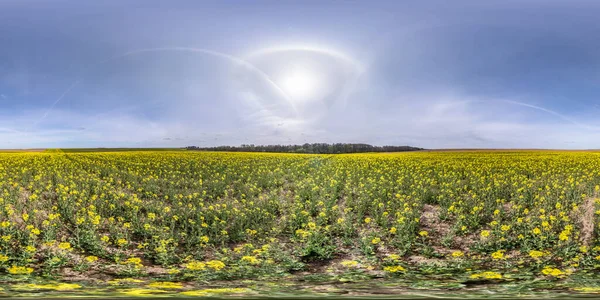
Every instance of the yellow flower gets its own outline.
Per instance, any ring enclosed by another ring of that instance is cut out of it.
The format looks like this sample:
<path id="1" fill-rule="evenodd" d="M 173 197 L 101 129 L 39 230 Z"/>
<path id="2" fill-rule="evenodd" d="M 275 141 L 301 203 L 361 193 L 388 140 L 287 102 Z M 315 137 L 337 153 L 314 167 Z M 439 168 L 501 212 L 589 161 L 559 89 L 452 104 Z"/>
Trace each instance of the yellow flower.
<path id="1" fill-rule="evenodd" d="M 387 272 L 392 273 L 404 272 L 405 270 L 405 268 L 401 266 L 385 266 L 383 270 Z"/>
<path id="2" fill-rule="evenodd" d="M 428 236 L 428 232 L 426 231 L 420 231 L 419 234 L 421 237 L 426 237 Z"/>
<path id="3" fill-rule="evenodd" d="M 547 266 L 542 270 L 542 274 L 557 277 L 564 275 L 564 272 L 556 268 L 553 268 L 549 266 Z"/>
<path id="4" fill-rule="evenodd" d="M 368 224 L 372 221 L 372 219 L 368 217 L 364 219 L 364 222 Z"/>
<path id="5" fill-rule="evenodd" d="M 486 279 L 500 279 L 502 278 L 502 274 L 496 272 L 490 271 L 485 271 L 487 272 L 478 273 L 470 275 L 470 278 L 475 279 L 485 278 Z"/>
<path id="6" fill-rule="evenodd" d="M 396 227 L 391 227 L 389 231 L 391 234 L 396 234 L 397 230 Z"/>
<path id="7" fill-rule="evenodd" d="M 136 257 L 130 257 L 132 258 L 128 258 L 124 263 L 124 264 L 131 265 L 135 265 L 137 267 L 141 267 L 141 259 Z"/>
<path id="8" fill-rule="evenodd" d="M 371 242 L 372 244 L 376 244 L 375 245 L 380 243 L 381 241 L 381 239 L 377 237 L 375 238 L 373 238 Z"/>
<path id="9" fill-rule="evenodd" d="M 210 260 L 212 261 L 208 261 L 206 264 L 208 267 L 216 271 L 219 271 L 225 267 L 225 265 L 222 261 L 218 260 Z"/>
<path id="10" fill-rule="evenodd" d="M 541 233 L 541 230 L 537 227 L 533 229 L 532 232 L 533 234 L 538 235 Z"/>
<path id="11" fill-rule="evenodd" d="M 9 258 L 8 256 L 0 254 L 0 263 L 7 262 Z"/>
<path id="12" fill-rule="evenodd" d="M 66 250 L 72 249 L 71 248 L 71 244 L 68 242 L 61 242 L 63 243 L 59 243 L 58 247 L 61 249 Z"/>
<path id="13" fill-rule="evenodd" d="M 354 267 L 358 266 L 358 262 L 353 260 L 346 260 L 341 262 L 341 265 L 348 268 L 353 267 Z"/>
<path id="14" fill-rule="evenodd" d="M 400 256 L 396 254 L 390 254 L 386 259 L 393 261 L 396 261 L 400 259 Z"/>
<path id="15" fill-rule="evenodd" d="M 98 259 L 98 257 L 94 256 L 88 256 L 84 259 L 89 263 L 93 263 L 97 261 Z"/>
<path id="16" fill-rule="evenodd" d="M 143 289 L 135 288 L 133 289 L 119 290 L 119 293 L 122 294 L 130 296 L 144 296 L 161 293 L 165 293 L 167 292 L 162 290 L 156 289 Z"/>
<path id="17" fill-rule="evenodd" d="M 33 268 L 28 267 L 18 266 L 17 266 L 14 265 L 7 269 L 7 270 L 10 274 L 17 275 L 28 275 L 32 273 L 34 271 Z"/>
<path id="18" fill-rule="evenodd" d="M 111 285 L 126 285 L 130 284 L 141 283 L 145 281 L 131 278 L 123 278 L 121 279 L 116 279 L 108 281 L 107 283 Z"/>
<path id="19" fill-rule="evenodd" d="M 259 264 L 260 262 L 256 257 L 252 256 L 243 256 L 241 260 L 245 262 L 247 262 L 251 264 Z"/>
<path id="20" fill-rule="evenodd" d="M 18 284 L 11 286 L 12 289 L 19 290 L 27 291 L 36 290 L 46 290 L 65 291 L 77 289 L 78 289 L 82 287 L 78 284 L 68 283 L 57 283 L 53 284 Z"/>
<path id="21" fill-rule="evenodd" d="M 461 251 L 456 251 L 452 252 L 452 257 L 457 258 L 465 256 L 463 255 L 465 254 Z"/>
<path id="22" fill-rule="evenodd" d="M 185 267 L 187 269 L 191 271 L 200 271 L 205 270 L 206 266 L 206 264 L 202 262 L 194 261 L 191 262 L 186 264 Z"/>
<path id="23" fill-rule="evenodd" d="M 481 230 L 480 236 L 484 238 L 485 238 L 489 237 L 490 233 L 490 231 L 488 230 L 483 230 L 482 232 Z"/>
<path id="24" fill-rule="evenodd" d="M 240 288 L 215 288 L 217 289 L 212 289 L 194 290 L 186 291 L 179 293 L 179 294 L 187 296 L 197 297 L 208 296 L 212 294 L 236 294 L 243 293 L 248 291 L 248 289 Z"/>
<path id="25" fill-rule="evenodd" d="M 183 285 L 181 283 L 171 282 L 153 282 L 149 284 L 146 286 L 152 288 L 167 289 L 179 289 L 183 288 Z"/>
<path id="26" fill-rule="evenodd" d="M 544 256 L 544 253 L 542 251 L 532 250 L 529 252 L 529 256 L 535 259 L 537 259 Z"/>
<path id="27" fill-rule="evenodd" d="M 492 258 L 495 260 L 504 259 L 504 252 L 506 251 L 502 250 L 499 250 L 491 254 Z"/>

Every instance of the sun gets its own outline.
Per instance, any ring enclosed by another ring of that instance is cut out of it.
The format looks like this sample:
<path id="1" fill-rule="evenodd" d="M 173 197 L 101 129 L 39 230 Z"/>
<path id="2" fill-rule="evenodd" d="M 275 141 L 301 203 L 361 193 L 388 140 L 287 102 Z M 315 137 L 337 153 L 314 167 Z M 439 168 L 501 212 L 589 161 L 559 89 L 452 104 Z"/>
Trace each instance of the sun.
<path id="1" fill-rule="evenodd" d="M 297 101 L 304 102 L 315 100 L 310 98 L 314 97 L 318 89 L 319 84 L 315 72 L 313 72 L 304 68 L 295 68 L 283 74 L 281 81 L 281 88 L 292 98 Z"/>

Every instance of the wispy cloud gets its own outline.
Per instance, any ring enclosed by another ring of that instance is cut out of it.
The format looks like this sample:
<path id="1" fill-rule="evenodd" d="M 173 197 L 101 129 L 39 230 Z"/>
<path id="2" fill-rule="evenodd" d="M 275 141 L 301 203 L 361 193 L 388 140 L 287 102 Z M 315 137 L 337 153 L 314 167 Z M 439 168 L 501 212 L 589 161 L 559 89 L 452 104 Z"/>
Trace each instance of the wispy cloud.
<path id="1" fill-rule="evenodd" d="M 39 3 L 35 11 L 28 10 L 29 2 L 0 3 L 0 27 L 5 29 L 0 40 L 0 147 L 109 146 L 183 146 L 196 143 L 207 145 L 251 143 L 362 142 L 377 144 L 408 144 L 430 148 L 447 147 L 600 148 L 597 80 L 600 76 L 596 13 L 600 4 L 589 1 L 564 2 L 510 1 L 483 4 L 477 1 L 406 4 L 400 1 L 379 2 L 319 3 L 324 9 L 310 10 L 302 3 L 271 3 L 267 11 L 260 4 L 229 6 L 226 2 L 173 4 L 169 14 L 152 5 L 128 18 L 116 18 L 123 10 L 134 9 L 132 5 L 89 4 L 81 2 Z M 290 82 L 297 69 L 311 77 Z M 313 90 L 293 85 L 297 82 L 309 81 Z M 104 14 L 91 14 L 101 8 Z"/>

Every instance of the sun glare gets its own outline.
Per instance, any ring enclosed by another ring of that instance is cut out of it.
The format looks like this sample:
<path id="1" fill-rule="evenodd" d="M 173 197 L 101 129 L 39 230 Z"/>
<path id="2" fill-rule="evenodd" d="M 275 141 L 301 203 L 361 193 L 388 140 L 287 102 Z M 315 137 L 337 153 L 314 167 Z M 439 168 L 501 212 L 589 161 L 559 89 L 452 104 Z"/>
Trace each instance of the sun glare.
<path id="1" fill-rule="evenodd" d="M 314 96 L 317 89 L 318 83 L 316 79 L 316 75 L 312 72 L 308 70 L 302 69 L 296 69 L 283 76 L 281 82 L 281 88 L 292 98 L 297 101 L 310 101 L 312 96 Z"/>

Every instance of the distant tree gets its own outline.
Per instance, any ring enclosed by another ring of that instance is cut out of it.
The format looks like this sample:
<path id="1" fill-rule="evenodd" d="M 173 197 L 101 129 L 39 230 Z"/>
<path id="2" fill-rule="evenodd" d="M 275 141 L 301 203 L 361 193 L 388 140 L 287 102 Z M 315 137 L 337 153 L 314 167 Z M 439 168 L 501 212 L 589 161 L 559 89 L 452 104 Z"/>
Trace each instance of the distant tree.
<path id="1" fill-rule="evenodd" d="M 200 147 L 196 146 L 190 146 L 186 147 L 187 150 L 202 151 L 217 151 L 240 152 L 268 152 L 291 153 L 333 154 L 350 153 L 379 152 L 399 152 L 424 150 L 422 148 L 407 146 L 373 146 L 368 144 L 356 143 L 337 143 L 333 144 L 321 143 L 306 143 L 302 145 L 265 145 L 243 144 L 237 147 L 233 146 Z"/>

